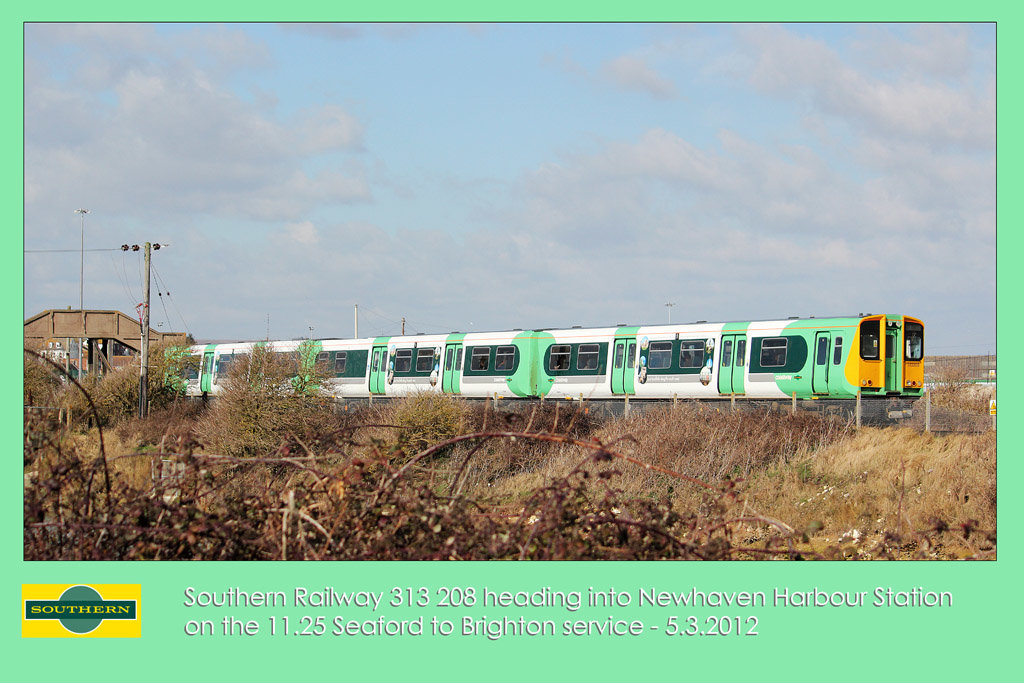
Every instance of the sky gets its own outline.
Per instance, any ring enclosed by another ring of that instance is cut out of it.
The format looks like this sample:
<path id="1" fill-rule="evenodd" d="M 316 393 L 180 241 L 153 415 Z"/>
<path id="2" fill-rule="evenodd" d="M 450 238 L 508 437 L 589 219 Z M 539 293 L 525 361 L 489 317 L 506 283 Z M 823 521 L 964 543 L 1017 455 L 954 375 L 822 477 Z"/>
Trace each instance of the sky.
<path id="1" fill-rule="evenodd" d="M 409 333 L 848 315 L 871 312 L 909 314 L 925 321 L 927 354 L 994 354 L 996 319 L 996 33 L 994 24 L 743 24 L 241 24 L 26 24 L 24 36 L 24 314 L 77 305 L 82 279 L 85 307 L 134 313 L 142 298 L 142 257 L 121 244 L 162 243 L 153 257 L 151 327 L 210 340 L 353 336 L 353 306 L 359 304 L 359 336 L 399 333 L 403 316 Z"/>

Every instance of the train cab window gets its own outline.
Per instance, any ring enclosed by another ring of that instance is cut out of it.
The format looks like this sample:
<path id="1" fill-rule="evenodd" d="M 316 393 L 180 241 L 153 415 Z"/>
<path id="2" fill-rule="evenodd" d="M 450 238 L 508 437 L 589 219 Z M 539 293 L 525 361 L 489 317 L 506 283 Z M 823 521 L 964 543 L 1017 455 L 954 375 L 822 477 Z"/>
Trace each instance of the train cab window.
<path id="1" fill-rule="evenodd" d="M 549 371 L 561 371 L 568 370 L 570 366 L 571 345 L 553 345 L 551 349 L 549 361 Z"/>
<path id="2" fill-rule="evenodd" d="M 680 347 L 680 357 L 679 364 L 681 368 L 698 368 L 702 367 L 704 360 L 704 353 L 705 343 L 702 339 L 697 341 L 682 341 Z"/>
<path id="3" fill-rule="evenodd" d="M 671 367 L 672 359 L 672 341 L 651 342 L 649 355 L 648 366 L 650 370 L 665 369 Z"/>
<path id="4" fill-rule="evenodd" d="M 597 370 L 599 362 L 599 344 L 581 344 L 578 351 L 577 366 L 577 370 Z"/>
<path id="5" fill-rule="evenodd" d="M 617 343 L 615 346 L 614 367 L 617 370 L 622 369 L 624 364 L 625 348 L 625 344 L 621 343 Z"/>
<path id="6" fill-rule="evenodd" d="M 462 370 L 463 348 L 459 347 L 456 353 L 455 366 L 454 370 L 458 372 Z"/>
<path id="7" fill-rule="evenodd" d="M 836 337 L 834 345 L 833 360 L 833 365 L 840 365 L 842 357 L 842 351 L 843 341 L 842 337 Z"/>
<path id="8" fill-rule="evenodd" d="M 737 340 L 736 349 L 736 358 L 735 365 L 742 368 L 745 364 L 746 346 L 746 339 Z"/>
<path id="9" fill-rule="evenodd" d="M 448 348 L 446 352 L 445 371 L 450 371 L 452 370 L 454 355 L 454 348 Z"/>
<path id="10" fill-rule="evenodd" d="M 412 349 L 398 349 L 395 355 L 394 368 L 394 373 L 406 373 L 410 371 L 412 366 Z"/>
<path id="11" fill-rule="evenodd" d="M 722 345 L 722 351 L 720 364 L 722 368 L 731 366 L 732 360 L 732 340 L 725 340 Z"/>
<path id="12" fill-rule="evenodd" d="M 514 346 L 497 346 L 495 356 L 495 371 L 510 372 L 514 371 L 515 355 L 516 350 Z"/>
<path id="13" fill-rule="evenodd" d="M 923 326 L 919 323 L 907 322 L 905 326 L 905 334 L 906 344 L 905 359 L 911 361 L 920 361 L 923 357 Z"/>
<path id="14" fill-rule="evenodd" d="M 777 338 L 765 338 L 762 342 L 760 364 L 763 367 L 781 367 L 785 365 L 788 345 L 788 339 L 782 337 Z"/>
<path id="15" fill-rule="evenodd" d="M 430 348 L 420 348 L 417 350 L 416 363 L 416 372 L 429 372 L 433 369 L 434 363 L 434 349 Z"/>
<path id="16" fill-rule="evenodd" d="M 470 369 L 473 371 L 487 371 L 489 368 L 490 347 L 473 347 L 470 364 Z"/>
<path id="17" fill-rule="evenodd" d="M 337 353 L 335 359 L 334 370 L 335 374 L 340 376 L 345 372 L 347 361 L 347 352 L 343 351 Z"/>
<path id="18" fill-rule="evenodd" d="M 895 337 L 890 337 L 886 346 L 886 358 L 892 360 L 895 356 L 895 345 L 893 342 Z"/>
<path id="19" fill-rule="evenodd" d="M 636 341 L 631 341 L 628 345 L 626 356 L 626 368 L 631 369 L 635 367 L 636 347 Z"/>
<path id="20" fill-rule="evenodd" d="M 876 319 L 863 321 L 860 326 L 860 355 L 863 360 L 879 360 L 880 330 L 880 321 Z"/>

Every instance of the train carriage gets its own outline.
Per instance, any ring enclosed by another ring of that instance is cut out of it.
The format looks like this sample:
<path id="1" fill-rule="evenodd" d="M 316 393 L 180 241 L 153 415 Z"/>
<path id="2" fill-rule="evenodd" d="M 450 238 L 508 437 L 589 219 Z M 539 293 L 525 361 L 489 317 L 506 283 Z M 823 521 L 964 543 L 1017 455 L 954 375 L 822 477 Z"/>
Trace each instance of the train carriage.
<path id="1" fill-rule="evenodd" d="M 898 313 L 847 317 L 637 326 L 556 329 L 279 342 L 270 342 L 274 351 L 307 359 L 296 361 L 296 374 L 305 363 L 316 362 L 326 378 L 320 390 L 336 398 L 399 397 L 425 390 L 472 398 L 550 398 L 600 400 L 631 396 L 640 399 L 709 399 L 736 396 L 767 399 L 800 398 L 854 398 L 859 391 L 863 396 L 920 396 L 923 390 L 924 324 L 918 319 Z M 250 352 L 254 343 L 193 346 L 194 370 L 185 377 L 189 396 L 220 394 L 227 371 L 239 355 Z"/>

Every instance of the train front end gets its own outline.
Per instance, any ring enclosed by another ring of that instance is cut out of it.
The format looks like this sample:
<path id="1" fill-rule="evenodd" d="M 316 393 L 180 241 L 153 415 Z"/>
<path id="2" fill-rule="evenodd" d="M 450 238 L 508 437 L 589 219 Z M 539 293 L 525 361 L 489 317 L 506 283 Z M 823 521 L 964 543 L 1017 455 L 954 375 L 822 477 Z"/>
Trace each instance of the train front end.
<path id="1" fill-rule="evenodd" d="M 850 354 L 845 370 L 847 380 L 865 396 L 920 396 L 924 389 L 924 325 L 920 320 L 906 315 L 884 314 L 863 316 L 859 319 L 854 347 L 855 352 Z"/>

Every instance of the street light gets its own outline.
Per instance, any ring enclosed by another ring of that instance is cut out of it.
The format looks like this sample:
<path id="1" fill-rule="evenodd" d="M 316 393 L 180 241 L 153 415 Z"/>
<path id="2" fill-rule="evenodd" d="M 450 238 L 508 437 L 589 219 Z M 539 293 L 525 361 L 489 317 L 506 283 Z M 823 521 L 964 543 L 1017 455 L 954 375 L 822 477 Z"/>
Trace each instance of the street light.
<path id="1" fill-rule="evenodd" d="M 672 309 L 676 304 L 672 302 L 668 303 L 664 305 L 669 308 L 669 316 L 668 323 L 671 324 L 672 320 Z"/>
<path id="2" fill-rule="evenodd" d="M 85 333 L 84 300 L 84 223 L 85 215 L 89 213 L 88 209 L 80 208 L 73 211 L 81 215 L 81 243 L 80 280 L 80 311 L 83 336 Z M 78 375 L 80 379 L 83 373 L 82 340 L 80 336 L 79 341 L 78 364 Z"/>

